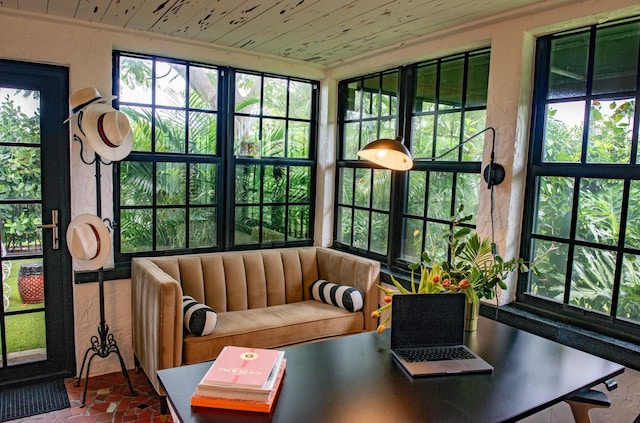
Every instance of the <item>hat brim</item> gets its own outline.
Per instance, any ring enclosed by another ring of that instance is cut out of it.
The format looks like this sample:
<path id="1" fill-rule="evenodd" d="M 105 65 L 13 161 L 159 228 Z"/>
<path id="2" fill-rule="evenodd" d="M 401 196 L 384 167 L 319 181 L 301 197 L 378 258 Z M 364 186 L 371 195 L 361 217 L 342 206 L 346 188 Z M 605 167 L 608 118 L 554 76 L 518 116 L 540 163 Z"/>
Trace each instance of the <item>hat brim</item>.
<path id="1" fill-rule="evenodd" d="M 80 113 L 93 104 L 110 102 L 117 98 L 117 96 L 113 95 L 111 96 L 97 98 L 80 108 L 74 112 L 66 119 L 62 122 L 65 124 L 71 120 L 72 119 L 78 116 Z"/>
<path id="2" fill-rule="evenodd" d="M 73 258 L 75 258 L 80 266 L 86 270 L 97 270 L 104 266 L 108 259 L 112 248 L 110 233 L 104 222 L 98 216 L 86 213 L 78 216 L 69 223 L 66 234 L 67 246 Z M 73 255 L 73 233 L 75 227 L 84 224 L 90 224 L 97 232 L 98 238 L 100 245 L 99 251 L 95 257 L 89 260 L 84 260 Z"/>
<path id="3" fill-rule="evenodd" d="M 102 158 L 113 161 L 119 161 L 128 156 L 132 149 L 133 145 L 133 135 L 130 129 L 122 143 L 116 147 L 110 147 L 101 140 L 98 130 L 98 118 L 103 114 L 117 110 L 108 105 L 99 103 L 93 103 L 87 107 L 83 114 L 82 118 L 78 122 L 79 127 L 84 134 L 87 141 L 98 155 L 99 154 Z"/>

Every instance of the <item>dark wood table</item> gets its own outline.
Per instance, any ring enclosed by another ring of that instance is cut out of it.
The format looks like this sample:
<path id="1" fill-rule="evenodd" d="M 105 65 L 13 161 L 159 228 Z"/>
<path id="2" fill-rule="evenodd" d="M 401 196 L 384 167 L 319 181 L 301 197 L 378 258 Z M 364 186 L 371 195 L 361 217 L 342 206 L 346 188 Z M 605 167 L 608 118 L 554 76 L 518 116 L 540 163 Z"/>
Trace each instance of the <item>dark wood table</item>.
<path id="1" fill-rule="evenodd" d="M 486 318 L 480 317 L 477 332 L 467 333 L 465 343 L 495 367 L 493 374 L 457 375 L 412 379 L 398 366 L 389 353 L 389 331 L 382 334 L 370 332 L 319 342 L 284 348 L 287 367 L 280 396 L 270 414 L 190 407 L 190 398 L 197 384 L 212 363 L 204 363 L 159 371 L 158 375 L 167 392 L 167 399 L 174 415 L 181 422 L 273 422 L 316 423 L 484 422 L 516 421 L 566 399 L 582 389 L 594 386 L 624 372 L 623 366 Z"/>

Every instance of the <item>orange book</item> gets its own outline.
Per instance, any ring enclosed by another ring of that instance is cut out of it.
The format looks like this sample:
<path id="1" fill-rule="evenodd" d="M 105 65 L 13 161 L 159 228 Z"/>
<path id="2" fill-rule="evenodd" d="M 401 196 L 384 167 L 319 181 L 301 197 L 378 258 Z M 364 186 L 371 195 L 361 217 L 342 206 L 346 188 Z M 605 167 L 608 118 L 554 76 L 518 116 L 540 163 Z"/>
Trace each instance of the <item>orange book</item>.
<path id="1" fill-rule="evenodd" d="M 282 356 L 282 352 L 275 350 L 230 346 L 226 346 L 219 355 L 209 370 L 200 382 L 199 386 L 224 387 L 228 387 L 236 389 L 260 389 L 267 383 L 269 376 L 277 362 Z"/>
<path id="2" fill-rule="evenodd" d="M 238 399 L 213 397 L 209 396 L 193 395 L 191 398 L 191 406 L 237 410 L 269 413 L 272 409 L 275 403 L 281 387 L 286 365 L 286 360 L 284 360 L 281 366 L 274 388 L 266 401 L 258 401 Z"/>

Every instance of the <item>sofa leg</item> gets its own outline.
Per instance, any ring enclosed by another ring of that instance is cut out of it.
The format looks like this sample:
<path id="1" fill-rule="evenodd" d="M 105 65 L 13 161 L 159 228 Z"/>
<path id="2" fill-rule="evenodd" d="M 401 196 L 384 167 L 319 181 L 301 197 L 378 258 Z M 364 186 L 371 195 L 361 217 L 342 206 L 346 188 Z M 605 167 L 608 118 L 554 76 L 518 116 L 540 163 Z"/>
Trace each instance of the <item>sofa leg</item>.
<path id="1" fill-rule="evenodd" d="M 163 395 L 161 396 L 160 397 L 160 411 L 161 415 L 167 415 L 169 411 L 168 410 L 167 396 Z"/>
<path id="2" fill-rule="evenodd" d="M 574 396 L 564 401 L 569 404 L 576 423 L 592 423 L 589 414 L 590 409 L 595 408 L 606 408 L 610 407 L 611 403 L 606 394 L 600 391 L 590 389 L 580 392 Z"/>
<path id="3" fill-rule="evenodd" d="M 138 374 L 140 371 L 140 362 L 135 354 L 134 355 L 134 366 L 136 374 Z"/>

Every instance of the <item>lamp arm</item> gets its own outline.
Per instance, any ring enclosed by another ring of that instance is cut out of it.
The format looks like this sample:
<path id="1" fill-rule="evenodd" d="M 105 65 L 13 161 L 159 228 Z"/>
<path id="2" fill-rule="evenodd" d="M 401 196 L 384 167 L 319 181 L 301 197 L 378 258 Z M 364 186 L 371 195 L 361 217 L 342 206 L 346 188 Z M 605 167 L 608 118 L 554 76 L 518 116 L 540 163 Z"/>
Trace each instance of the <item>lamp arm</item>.
<path id="1" fill-rule="evenodd" d="M 480 135 L 488 131 L 492 131 L 492 161 L 493 159 L 493 153 L 495 146 L 495 129 L 492 127 L 488 127 L 464 140 L 457 145 L 443 153 L 437 156 L 432 157 L 427 159 L 428 160 L 434 161 L 443 157 L 467 143 L 471 141 Z"/>

